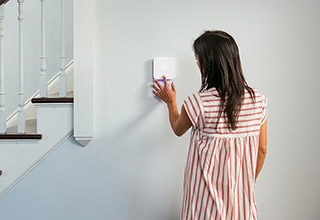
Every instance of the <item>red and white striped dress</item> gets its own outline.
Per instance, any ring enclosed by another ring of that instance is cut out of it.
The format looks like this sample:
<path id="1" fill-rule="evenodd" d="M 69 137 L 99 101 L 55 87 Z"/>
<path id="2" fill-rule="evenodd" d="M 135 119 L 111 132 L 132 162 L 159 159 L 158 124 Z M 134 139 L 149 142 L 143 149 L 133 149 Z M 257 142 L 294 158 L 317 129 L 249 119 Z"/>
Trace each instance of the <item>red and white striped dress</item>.
<path id="1" fill-rule="evenodd" d="M 256 98 L 253 102 L 249 94 L 246 90 L 238 119 L 237 129 L 232 131 L 228 130 L 228 125 L 222 115 L 217 128 L 216 125 L 218 118 L 220 102 L 219 94 L 215 88 L 191 95 L 183 102 L 188 115 L 193 125 L 187 161 L 184 173 L 184 189 L 181 219 L 186 220 L 208 219 L 213 220 L 258 220 L 254 189 L 256 165 L 260 128 L 266 119 L 267 115 L 267 98 L 258 91 L 254 90 Z"/>

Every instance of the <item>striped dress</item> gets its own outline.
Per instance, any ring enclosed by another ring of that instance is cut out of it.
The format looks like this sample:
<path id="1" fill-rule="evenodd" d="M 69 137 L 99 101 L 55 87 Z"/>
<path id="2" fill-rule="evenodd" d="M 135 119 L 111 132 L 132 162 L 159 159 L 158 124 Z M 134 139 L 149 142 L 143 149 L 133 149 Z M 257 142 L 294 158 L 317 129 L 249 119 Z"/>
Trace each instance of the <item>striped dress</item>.
<path id="1" fill-rule="evenodd" d="M 188 156 L 184 173 L 184 186 L 183 201 L 181 213 L 181 219 L 186 220 L 208 219 L 213 220 L 258 220 L 254 189 L 256 166 L 260 127 L 266 119 L 267 115 L 267 98 L 258 91 L 254 90 L 256 97 L 254 101 L 251 99 L 250 94 L 246 91 L 237 122 L 237 130 L 230 131 L 224 117 L 220 117 L 217 127 L 220 102 L 219 94 L 214 87 L 205 91 L 194 94 L 188 97 L 184 102 L 185 109 L 192 123 L 192 129 Z"/>

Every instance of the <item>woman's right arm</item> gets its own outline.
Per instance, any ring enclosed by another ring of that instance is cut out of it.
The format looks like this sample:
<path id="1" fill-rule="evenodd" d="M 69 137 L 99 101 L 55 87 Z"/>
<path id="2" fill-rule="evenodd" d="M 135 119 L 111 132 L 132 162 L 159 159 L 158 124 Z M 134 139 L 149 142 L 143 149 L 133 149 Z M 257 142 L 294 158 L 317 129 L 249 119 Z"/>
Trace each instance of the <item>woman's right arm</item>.
<path id="1" fill-rule="evenodd" d="M 267 120 L 265 120 L 265 121 L 262 125 L 260 129 L 259 142 L 258 155 L 257 159 L 257 163 L 255 179 L 256 180 L 263 166 L 267 151 Z"/>

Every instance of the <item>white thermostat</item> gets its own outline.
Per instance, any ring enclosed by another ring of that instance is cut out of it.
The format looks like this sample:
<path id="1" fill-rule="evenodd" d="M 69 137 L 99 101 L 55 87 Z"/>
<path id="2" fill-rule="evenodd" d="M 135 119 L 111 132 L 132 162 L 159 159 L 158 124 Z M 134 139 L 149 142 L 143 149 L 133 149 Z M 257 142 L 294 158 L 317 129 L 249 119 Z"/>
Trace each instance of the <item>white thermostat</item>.
<path id="1" fill-rule="evenodd" d="M 166 76 L 168 81 L 169 81 L 175 78 L 175 58 L 171 57 L 155 57 L 153 61 L 153 78 L 162 81 L 163 79 L 164 74 Z"/>

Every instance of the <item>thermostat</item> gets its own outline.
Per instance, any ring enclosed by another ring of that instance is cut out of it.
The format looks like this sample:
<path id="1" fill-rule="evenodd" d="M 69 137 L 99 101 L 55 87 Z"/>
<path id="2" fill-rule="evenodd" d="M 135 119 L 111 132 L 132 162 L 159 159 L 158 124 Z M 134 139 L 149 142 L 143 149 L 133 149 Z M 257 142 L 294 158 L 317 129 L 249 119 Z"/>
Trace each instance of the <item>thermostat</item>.
<path id="1" fill-rule="evenodd" d="M 153 61 L 153 78 L 159 80 L 159 81 L 163 80 L 163 76 L 165 75 L 167 79 L 167 81 L 169 81 L 175 78 L 175 58 L 171 57 L 155 57 Z"/>

